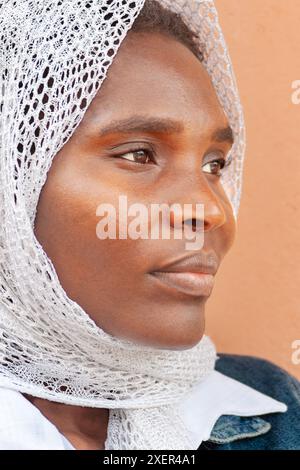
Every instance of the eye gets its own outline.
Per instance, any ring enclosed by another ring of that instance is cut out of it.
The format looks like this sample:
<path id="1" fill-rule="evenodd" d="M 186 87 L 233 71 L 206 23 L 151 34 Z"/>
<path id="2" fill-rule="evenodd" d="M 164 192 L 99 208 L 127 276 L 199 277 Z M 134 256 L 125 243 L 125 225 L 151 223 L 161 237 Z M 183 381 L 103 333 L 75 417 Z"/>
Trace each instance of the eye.
<path id="1" fill-rule="evenodd" d="M 223 172 L 222 171 L 223 169 L 231 164 L 232 160 L 232 158 L 228 158 L 226 159 L 223 157 L 216 159 L 210 161 L 203 165 L 203 171 L 206 173 L 212 174 L 217 176 L 221 176 Z"/>
<path id="2" fill-rule="evenodd" d="M 153 155 L 153 151 L 144 148 L 140 148 L 140 149 L 131 150 L 126 153 L 115 156 L 118 158 L 120 158 L 139 164 L 146 164 L 152 162 L 150 161 L 155 162 Z"/>

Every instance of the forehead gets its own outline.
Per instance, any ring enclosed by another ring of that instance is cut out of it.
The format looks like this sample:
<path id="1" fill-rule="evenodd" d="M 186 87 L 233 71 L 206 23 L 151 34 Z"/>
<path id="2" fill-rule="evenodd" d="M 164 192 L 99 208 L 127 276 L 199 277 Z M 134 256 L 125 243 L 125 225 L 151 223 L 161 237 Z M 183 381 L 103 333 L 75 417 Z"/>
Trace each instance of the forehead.
<path id="1" fill-rule="evenodd" d="M 169 117 L 182 122 L 189 126 L 197 126 L 201 128 L 204 124 L 210 127 L 226 127 L 228 121 L 218 99 L 210 78 L 203 65 L 186 46 L 171 37 L 156 33 L 129 33 L 121 45 L 104 81 L 88 111 L 89 117 L 96 119 L 98 123 L 106 123 L 113 119 L 129 117 L 134 114 L 144 114 L 160 117 Z"/>

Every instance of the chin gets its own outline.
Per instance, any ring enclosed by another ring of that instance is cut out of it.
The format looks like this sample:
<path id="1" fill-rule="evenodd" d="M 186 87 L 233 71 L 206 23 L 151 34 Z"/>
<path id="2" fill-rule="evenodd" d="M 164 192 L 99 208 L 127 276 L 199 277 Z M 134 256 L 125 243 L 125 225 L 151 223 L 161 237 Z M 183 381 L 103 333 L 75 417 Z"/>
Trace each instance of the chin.
<path id="1" fill-rule="evenodd" d="M 196 321 L 187 320 L 187 315 L 185 315 L 185 321 L 181 322 L 177 322 L 172 325 L 166 324 L 161 320 L 158 331 L 153 329 L 151 331 L 147 330 L 148 332 L 147 336 L 143 336 L 132 340 L 146 346 L 160 349 L 181 350 L 189 349 L 197 345 L 202 338 L 205 332 L 205 321 L 204 316 L 198 313 Z"/>
<path id="2" fill-rule="evenodd" d="M 175 339 L 174 336 L 170 341 L 166 342 L 166 341 L 161 345 L 161 349 L 180 350 L 184 350 L 189 349 L 194 347 L 200 342 L 203 337 L 204 333 L 204 328 L 199 331 L 194 332 L 188 336 L 187 335 L 183 337 L 183 335 L 180 337 Z"/>

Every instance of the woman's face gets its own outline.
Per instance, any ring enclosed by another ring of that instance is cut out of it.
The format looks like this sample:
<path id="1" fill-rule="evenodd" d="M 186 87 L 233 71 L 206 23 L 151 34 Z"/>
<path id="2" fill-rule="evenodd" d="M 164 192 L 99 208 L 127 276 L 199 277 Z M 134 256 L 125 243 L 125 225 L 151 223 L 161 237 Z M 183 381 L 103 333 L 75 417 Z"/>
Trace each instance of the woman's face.
<path id="1" fill-rule="evenodd" d="M 213 87 L 203 66 L 190 50 L 172 38 L 157 34 L 129 32 L 118 52 L 99 91 L 72 137 L 55 157 L 39 199 L 35 224 L 35 235 L 52 261 L 65 292 L 85 310 L 98 326 L 113 336 L 164 349 L 186 349 L 198 343 L 204 332 L 204 312 L 209 293 L 185 292 L 165 283 L 150 273 L 184 257 L 193 256 L 201 251 L 215 255 L 219 264 L 233 243 L 235 224 L 231 206 L 218 177 L 220 165 L 216 160 L 226 158 L 232 144 L 227 119 L 218 101 Z M 118 216 L 119 198 L 122 194 L 127 196 L 127 206 L 138 202 L 149 208 L 152 204 L 193 204 L 204 204 L 203 246 L 197 251 L 187 250 L 183 226 L 191 222 L 192 213 L 182 218 L 181 237 L 174 238 L 175 211 L 170 219 L 170 238 L 99 238 L 96 229 L 101 218 L 96 212 L 99 204 L 108 203 L 115 207 Z M 126 120 L 125 128 L 116 123 Z"/>

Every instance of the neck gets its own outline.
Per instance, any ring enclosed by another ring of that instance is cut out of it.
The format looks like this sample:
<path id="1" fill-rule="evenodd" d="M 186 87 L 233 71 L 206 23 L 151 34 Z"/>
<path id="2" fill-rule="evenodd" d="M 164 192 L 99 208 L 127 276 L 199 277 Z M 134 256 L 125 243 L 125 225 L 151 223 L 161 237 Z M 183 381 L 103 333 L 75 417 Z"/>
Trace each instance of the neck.
<path id="1" fill-rule="evenodd" d="M 30 401 L 33 405 L 37 407 L 46 418 L 56 426 L 60 433 L 66 437 L 76 449 L 104 449 L 104 445 L 107 435 L 107 430 L 109 415 L 109 410 L 102 408 L 91 408 L 65 404 L 46 400 L 41 398 L 23 394 L 24 397 Z"/>

